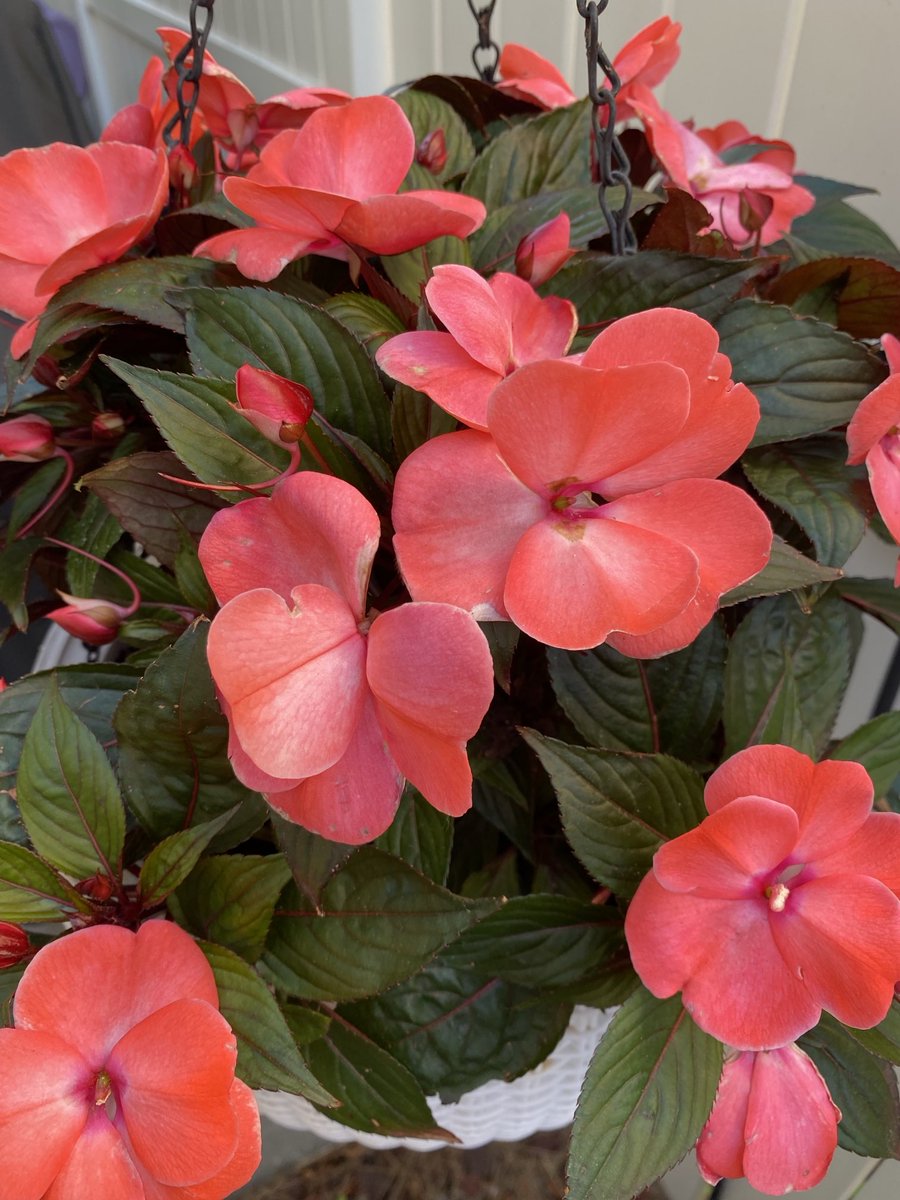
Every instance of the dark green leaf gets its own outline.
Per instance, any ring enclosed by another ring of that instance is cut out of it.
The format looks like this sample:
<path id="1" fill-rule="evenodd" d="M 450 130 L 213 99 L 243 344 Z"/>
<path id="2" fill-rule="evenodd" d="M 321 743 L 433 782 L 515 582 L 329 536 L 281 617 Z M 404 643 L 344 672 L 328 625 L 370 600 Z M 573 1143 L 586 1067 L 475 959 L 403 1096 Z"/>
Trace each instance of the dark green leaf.
<path id="1" fill-rule="evenodd" d="M 900 712 L 889 712 L 876 717 L 857 729 L 830 750 L 829 758 L 860 762 L 866 769 L 873 780 L 876 798 L 885 795 L 889 790 L 900 772 Z"/>
<path id="2" fill-rule="evenodd" d="M 331 1017 L 320 1010 L 297 1004 L 285 1004 L 281 1010 L 296 1044 L 301 1047 L 325 1035 L 330 1027 Z"/>
<path id="3" fill-rule="evenodd" d="M 415 449 L 431 438 L 454 430 L 457 426 L 456 419 L 437 405 L 426 395 L 402 384 L 395 386 L 392 408 L 392 429 L 398 460 L 403 460 Z"/>
<path id="4" fill-rule="evenodd" d="M 900 637 L 900 590 L 896 589 L 892 581 L 887 579 L 843 578 L 836 584 L 835 590 L 853 605 L 877 618 Z"/>
<path id="5" fill-rule="evenodd" d="M 533 1068 L 551 1052 L 567 1026 L 571 1006 L 560 1002 L 536 1002 L 537 993 L 497 980 L 485 980 L 484 975 L 456 970 L 438 960 L 398 987 L 371 1001 L 341 1007 L 338 1012 L 400 1060 L 415 1076 L 427 1094 L 439 1093 L 443 1102 L 453 1102 L 467 1092 L 492 1079 L 513 1079 Z"/>
<path id="6" fill-rule="evenodd" d="M 394 819 L 389 829 L 373 843 L 375 847 L 403 860 L 442 887 L 446 882 L 453 839 L 453 819 L 439 812 L 409 785 L 405 791 Z"/>
<path id="7" fill-rule="evenodd" d="M 490 142 L 477 159 L 463 182 L 463 191 L 482 200 L 490 210 L 547 191 L 556 191 L 590 183 L 590 107 L 587 99 L 512 126 Z"/>
<path id="8" fill-rule="evenodd" d="M 217 290 L 201 290 L 185 294 L 187 335 L 192 361 L 199 374 L 228 379 L 245 363 L 270 370 L 305 385 L 312 394 L 317 412 L 336 428 L 354 433 L 385 459 L 390 456 L 389 405 L 375 368 L 359 341 L 333 316 L 310 304 L 260 288 L 233 288 Z"/>
<path id="9" fill-rule="evenodd" d="M 256 971 L 230 950 L 210 943 L 200 943 L 213 971 L 219 995 L 219 1008 L 237 1036 L 238 1051 L 237 1074 L 250 1087 L 286 1091 L 303 1096 L 314 1103 L 327 1106 L 337 1102 L 315 1078 L 304 1063 L 276 1001 Z"/>
<path id="10" fill-rule="evenodd" d="M 498 911 L 465 932 L 442 956 L 442 962 L 460 969 L 535 987 L 554 987 L 579 980 L 596 969 L 614 952 L 624 947 L 621 918 L 614 909 L 591 905 L 563 896 L 531 894 L 512 898 Z"/>
<path id="11" fill-rule="evenodd" d="M 123 699 L 114 718 L 119 741 L 119 772 L 126 800 L 146 830 L 160 838 L 217 816 L 241 803 L 241 808 L 215 843 L 216 848 L 237 844 L 262 824 L 266 811 L 262 800 L 236 780 L 227 758 L 228 725 L 218 706 L 206 658 L 207 621 L 193 625 L 149 667 L 135 691 Z"/>
<path id="12" fill-rule="evenodd" d="M 620 750 L 651 752 L 657 748 L 654 744 L 654 723 L 645 664 L 621 654 L 605 644 L 588 651 L 567 651 L 549 648 L 547 652 L 551 683 L 558 703 L 589 746 Z"/>
<path id="13" fill-rule="evenodd" d="M 28 626 L 28 613 L 25 601 L 32 559 L 43 543 L 40 538 L 26 538 L 12 543 L 0 551 L 0 603 L 7 609 L 14 624 L 23 632 Z"/>
<path id="14" fill-rule="evenodd" d="M 412 975 L 471 924 L 497 907 L 490 901 L 469 901 L 443 890 L 396 858 L 365 847 L 334 873 L 323 889 L 317 907 L 313 907 L 292 884 L 285 892 L 273 921 L 263 962 L 289 994 L 312 999 L 347 1000 L 375 994 Z"/>
<path id="15" fill-rule="evenodd" d="M 568 1171 L 571 1200 L 628 1200 L 642 1191 L 683 1158 L 697 1140 L 714 1101 L 722 1067 L 722 1046 L 692 1023 L 678 996 L 659 1001 L 642 988 L 624 1003 L 598 1047 L 587 1073 L 575 1118 Z"/>
<path id="16" fill-rule="evenodd" d="M 760 601 L 743 621 L 731 641 L 726 670 L 724 719 L 726 736 L 726 755 L 761 741 L 780 742 L 796 731 L 795 722 L 798 717 L 805 737 L 798 748 L 818 755 L 825 747 L 839 709 L 858 648 L 861 621 L 836 595 L 826 595 L 805 613 L 790 595 Z M 785 688 L 794 689 L 794 704 L 787 710 L 780 698 Z M 772 718 L 780 712 L 784 723 L 780 729 Z"/>
<path id="17" fill-rule="evenodd" d="M 838 1127 L 838 1142 L 843 1148 L 860 1155 L 876 1158 L 900 1158 L 900 1099 L 895 1071 L 890 1064 L 869 1053 L 849 1030 L 824 1013 L 819 1025 L 799 1039 L 799 1045 L 813 1060 L 823 1077 L 834 1102 L 841 1111 L 842 1117 Z"/>
<path id="18" fill-rule="evenodd" d="M 876 194 L 876 190 L 872 188 L 811 175 L 799 173 L 794 176 L 797 183 L 814 194 L 817 206 L 854 196 Z"/>
<path id="19" fill-rule="evenodd" d="M 766 294 L 773 302 L 796 307 L 804 298 L 825 290 L 834 299 L 834 324 L 855 338 L 878 338 L 885 332 L 900 336 L 900 270 L 876 258 L 839 256 L 825 258 L 796 267 L 778 276 Z"/>
<path id="20" fill-rule="evenodd" d="M 439 130 L 443 133 L 446 150 L 446 162 L 441 170 L 432 176 L 431 187 L 437 187 L 453 177 L 465 173 L 469 168 L 475 156 L 475 148 L 465 123 L 458 114 L 448 103 L 436 96 L 425 92 L 407 88 L 393 97 L 403 110 L 414 130 L 417 146 L 429 135 Z"/>
<path id="21" fill-rule="evenodd" d="M 710 740 L 721 718 L 724 695 L 724 668 L 726 656 L 726 639 L 720 618 L 714 618 L 687 648 L 645 663 L 658 722 L 660 750 L 688 761 L 701 759 L 707 754 Z"/>
<path id="22" fill-rule="evenodd" d="M 841 567 L 859 543 L 865 531 L 871 504 L 864 467 L 846 466 L 847 446 L 844 435 L 827 435 L 805 441 L 784 443 L 751 451 L 742 461 L 743 469 L 756 490 L 771 502 L 788 513 L 807 533 L 814 545 L 820 562 Z"/>
<path id="23" fill-rule="evenodd" d="M 900 1064 L 900 1000 L 895 999 L 886 1017 L 879 1025 L 867 1030 L 847 1029 L 848 1033 L 867 1050 L 896 1065 Z"/>
<path id="24" fill-rule="evenodd" d="M 142 452 L 108 463 L 83 477 L 84 485 L 94 491 L 127 531 L 166 566 L 173 567 L 185 537 L 197 541 L 214 513 L 224 503 L 214 495 L 162 478 L 163 474 L 184 475 L 184 469 L 175 455 L 168 452 Z"/>
<path id="25" fill-rule="evenodd" d="M 719 600 L 720 607 L 727 607 L 755 597 L 775 595 L 804 588 L 809 588 L 841 578 L 840 569 L 820 565 L 800 552 L 776 535 L 773 540 L 769 562 L 757 575 L 723 595 Z"/>
<path id="26" fill-rule="evenodd" d="M 800 438 L 847 423 L 859 403 L 884 377 L 884 367 L 868 349 L 826 323 L 810 317 L 799 318 L 788 308 L 746 298 L 728 305 L 715 321 L 720 337 L 720 350 L 731 360 L 734 378 L 746 384 L 760 402 L 761 418 L 752 444 L 759 445 Z"/>
<path id="27" fill-rule="evenodd" d="M 139 589 L 145 601 L 164 605 L 181 603 L 184 599 L 174 579 L 162 568 L 118 546 L 109 556 L 109 561 L 127 574 Z"/>
<path id="28" fill-rule="evenodd" d="M 233 815 L 233 810 L 229 810 L 212 820 L 172 834 L 156 845 L 145 858 L 140 874 L 139 889 L 142 905 L 146 908 L 152 908 L 159 904 L 186 879 L 196 865 L 201 855 L 215 836 L 226 826 Z"/>
<path id="29" fill-rule="evenodd" d="M 471 265 L 471 258 L 467 242 L 455 236 L 447 235 L 432 240 L 419 247 L 400 254 L 382 257 L 382 264 L 389 280 L 401 293 L 416 305 L 421 302 L 424 290 L 435 266 L 446 264 Z"/>
<path id="30" fill-rule="evenodd" d="M 215 611 L 217 604 L 199 558 L 198 547 L 193 541 L 185 538 L 175 560 L 174 568 L 177 587 L 183 599 L 199 613 L 210 613 Z"/>
<path id="31" fill-rule="evenodd" d="M 67 523 L 57 536 L 73 545 L 85 550 L 98 558 L 105 559 L 122 534 L 122 527 L 114 515 L 107 510 L 97 495 L 89 493 L 81 511 L 75 519 Z M 67 561 L 67 573 L 69 588 L 77 596 L 93 596 L 100 565 L 84 555 L 70 552 Z M 111 576 L 104 571 L 99 586 L 101 594 L 107 594 L 104 589 L 109 587 Z"/>
<path id="32" fill-rule="evenodd" d="M 112 768 L 102 747 L 82 721 L 66 706 L 55 682 L 45 692 L 23 744 L 17 779 L 17 795 L 21 815 L 34 849 L 54 866 L 79 880 L 100 873 L 111 879 L 119 879 L 125 829 L 125 813 Z"/>
<path id="33" fill-rule="evenodd" d="M 26 848 L 12 843 L 0 842 L 0 919 L 14 922 L 53 923 L 69 920 L 75 912 L 88 912 L 91 905 L 45 862 Z"/>
<path id="34" fill-rule="evenodd" d="M 340 1018 L 335 1018 L 324 1036 L 318 1038 L 305 1047 L 306 1062 L 318 1080 L 340 1103 L 340 1107 L 327 1115 L 350 1128 L 390 1136 L 414 1137 L 419 1136 L 451 1142 L 458 1140 L 453 1135 L 437 1126 L 421 1088 L 412 1074 L 395 1058 Z"/>
<path id="35" fill-rule="evenodd" d="M 338 867 L 346 861 L 356 848 L 352 846 L 334 842 L 311 832 L 273 812 L 269 815 L 277 842 L 287 861 L 299 890 L 315 905 L 318 900 L 322 887 Z"/>
<path id="36" fill-rule="evenodd" d="M 509 695 L 511 688 L 511 676 L 513 659 L 519 643 L 520 631 L 511 622 L 501 621 L 487 621 L 480 624 L 491 653 L 496 684 Z"/>
<path id="37" fill-rule="evenodd" d="M 578 310 L 581 327 L 594 326 L 625 315 L 661 306 L 685 308 L 713 321 L 730 309 L 741 286 L 760 270 L 758 262 L 740 259 L 730 260 L 658 250 L 627 256 L 615 256 L 587 253 L 577 255 L 550 280 L 545 290 L 572 300 Z"/>
<path id="38" fill-rule="evenodd" d="M 179 923 L 199 936 L 227 947 L 252 964 L 260 957 L 278 897 L 290 877 L 290 870 L 282 855 L 225 855 L 203 858 L 169 901 L 169 906 Z"/>
<path id="39" fill-rule="evenodd" d="M 16 491 L 9 514 L 7 525 L 7 544 L 11 550 L 14 545 L 12 541 L 29 518 L 34 515 L 59 484 L 63 476 L 66 464 L 60 456 L 41 464 L 34 469 L 26 480 Z"/>
<path id="40" fill-rule="evenodd" d="M 129 665 L 92 664 L 64 667 L 31 675 L 15 683 L 0 694 L 0 785 L 8 785 L 18 768 L 22 744 L 39 705 L 48 688 L 56 682 L 63 700 L 76 714 L 105 748 L 115 744 L 115 735 L 112 728 L 112 714 L 125 692 L 134 687 L 141 674 Z"/>
<path id="41" fill-rule="evenodd" d="M 575 853 L 594 878 L 623 896 L 631 896 L 651 865 L 653 855 L 662 842 L 697 826 L 705 815 L 702 779 L 683 763 L 663 755 L 643 755 L 571 746 L 528 730 L 522 735 L 539 757 L 557 793 L 565 832 Z"/>
<path id="42" fill-rule="evenodd" d="M 107 359 L 107 364 L 138 396 L 168 445 L 186 467 L 204 483 L 257 484 L 271 480 L 288 465 L 288 451 L 275 445 L 258 431 L 234 405 L 234 386 L 229 382 L 154 370 Z"/>
<path id="43" fill-rule="evenodd" d="M 823 197 L 809 213 L 793 221 L 791 228 L 792 237 L 832 254 L 871 255 L 881 258 L 898 258 L 898 248 L 876 222 L 843 200 L 843 196 L 868 193 L 872 189 L 859 189 L 847 190 L 851 185 L 836 184 L 832 181 L 819 181 L 831 185 Z"/>
<path id="44" fill-rule="evenodd" d="M 354 292 L 345 292 L 330 298 L 321 307 L 349 330 L 363 345 L 372 356 L 388 338 L 404 332 L 406 328 L 404 324 L 388 306 L 370 296 Z"/>

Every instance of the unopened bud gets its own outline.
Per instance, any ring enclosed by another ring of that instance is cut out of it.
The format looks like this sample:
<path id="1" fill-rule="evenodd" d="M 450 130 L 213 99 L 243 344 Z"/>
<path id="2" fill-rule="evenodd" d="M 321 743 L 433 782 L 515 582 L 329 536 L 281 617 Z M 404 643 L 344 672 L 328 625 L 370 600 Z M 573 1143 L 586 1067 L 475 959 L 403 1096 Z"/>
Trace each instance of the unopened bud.
<path id="1" fill-rule="evenodd" d="M 415 158 L 417 163 L 423 166 L 434 175 L 440 175 L 446 166 L 448 157 L 445 133 L 443 128 L 437 128 L 426 135 L 417 145 Z"/>
<path id="2" fill-rule="evenodd" d="M 78 892 L 90 899 L 103 903 L 109 900 L 113 893 L 113 882 L 107 875 L 99 873 L 78 882 L 75 886 Z"/>
<path id="3" fill-rule="evenodd" d="M 516 273 L 536 287 L 548 280 L 576 253 L 570 245 L 570 220 L 567 213 L 561 212 L 558 216 L 536 228 L 522 239 L 517 248 L 515 258 Z"/>
<path id="4" fill-rule="evenodd" d="M 109 644 L 115 640 L 123 622 L 129 614 L 123 607 L 108 601 L 72 596 L 60 591 L 59 595 L 67 602 L 66 606 L 49 612 L 46 616 L 73 636 L 93 646 Z"/>
<path id="5" fill-rule="evenodd" d="M 168 153 L 168 158 L 170 185 L 174 194 L 178 197 L 180 206 L 186 206 L 189 201 L 190 194 L 198 179 L 199 171 L 196 160 L 190 150 L 181 143 L 177 143 Z"/>
<path id="6" fill-rule="evenodd" d="M 10 419 L 0 423 L 0 458 L 10 461 L 37 462 L 51 458 L 55 453 L 55 440 L 52 426 L 45 418 L 30 414 Z"/>
<path id="7" fill-rule="evenodd" d="M 125 433 L 126 425 L 123 417 L 118 413 L 111 411 L 103 411 L 94 416 L 91 423 L 91 430 L 92 436 L 95 441 L 105 442 L 118 440 Z"/>
<path id="8" fill-rule="evenodd" d="M 248 421 L 272 442 L 287 444 L 297 443 L 301 440 L 313 411 L 313 398 L 307 387 L 274 373 L 245 364 L 236 373 L 236 394 L 239 408 Z"/>
<path id="9" fill-rule="evenodd" d="M 32 954 L 33 950 L 27 933 L 20 925 L 0 921 L 0 969 L 16 965 Z"/>

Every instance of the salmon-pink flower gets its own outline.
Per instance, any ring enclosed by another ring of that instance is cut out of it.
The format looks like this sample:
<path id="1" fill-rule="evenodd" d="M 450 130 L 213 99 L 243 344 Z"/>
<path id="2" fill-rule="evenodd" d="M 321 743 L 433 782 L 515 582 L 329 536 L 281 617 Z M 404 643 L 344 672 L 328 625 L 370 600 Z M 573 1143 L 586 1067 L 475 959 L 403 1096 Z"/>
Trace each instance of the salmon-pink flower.
<path id="1" fill-rule="evenodd" d="M 662 845 L 628 909 L 625 928 L 634 967 L 650 992 L 663 998 L 681 990 L 685 1006 L 701 1028 L 737 1049 L 760 1050 L 784 1045 L 816 1025 L 824 1008 L 847 1025 L 867 1029 L 885 1018 L 900 968 L 900 814 L 872 812 L 873 784 L 860 763 L 836 761 L 815 762 L 787 746 L 758 745 L 739 752 L 715 771 L 706 784 L 705 801 L 710 815 L 695 829 Z"/>
<path id="2" fill-rule="evenodd" d="M 637 86 L 631 92 L 631 106 L 644 123 L 652 149 L 672 182 L 702 202 L 713 219 L 710 227 L 727 236 L 738 248 L 754 244 L 769 245 L 788 233 L 794 219 L 810 211 L 816 201 L 811 192 L 792 181 L 796 155 L 788 142 L 769 143 L 753 136 L 739 122 L 731 121 L 712 129 L 696 131 L 676 120 L 660 106 L 648 88 Z M 721 153 L 739 146 L 760 146 L 749 161 L 728 165 Z"/>
<path id="3" fill-rule="evenodd" d="M 812 1188 L 824 1178 L 837 1144 L 837 1126 L 842 1114 L 832 1101 L 828 1088 L 812 1060 L 793 1043 L 771 1050 L 730 1054 L 726 1059 L 714 1107 L 697 1143 L 697 1163 L 704 1180 L 714 1185 L 722 1178 L 746 1177 L 751 1186 L 770 1196 Z"/>
<path id="4" fill-rule="evenodd" d="M 8 461 L 31 462 L 43 461 L 54 456 L 56 449 L 53 428 L 45 418 L 34 414 L 26 414 L 0 423 L 0 460 Z"/>
<path id="5" fill-rule="evenodd" d="M 140 81 L 136 101 L 119 110 L 112 116 L 100 135 L 100 142 L 121 142 L 153 149 L 163 146 L 162 131 L 169 118 L 176 110 L 175 104 L 165 99 L 163 87 L 164 64 L 159 57 L 153 55 L 148 62 Z M 202 132 L 202 121 L 192 126 L 192 143 Z"/>
<path id="6" fill-rule="evenodd" d="M 418 331 L 398 335 L 387 340 L 376 353 L 377 364 L 390 376 L 429 395 L 440 406 L 467 425 L 482 430 L 487 427 L 487 402 L 495 386 L 524 363 L 565 356 L 577 330 L 577 314 L 572 302 L 553 296 L 542 299 L 530 284 L 509 273 L 497 273 L 488 282 L 469 267 L 451 264 L 437 266 L 424 291 L 429 305 L 447 332 Z"/>
<path id="7" fill-rule="evenodd" d="M 109 601 L 72 596 L 60 590 L 59 594 L 66 602 L 65 606 L 51 611 L 45 615 L 72 636 L 78 638 L 89 645 L 98 646 L 109 644 L 117 638 L 122 624 L 131 614 L 132 610 Z"/>
<path id="8" fill-rule="evenodd" d="M 222 608 L 212 622 L 208 646 L 209 664 L 232 729 L 230 755 L 235 772 L 247 785 L 263 792 L 271 806 L 289 819 L 331 839 L 356 844 L 376 838 L 392 821 L 406 777 L 438 810 L 458 816 L 471 806 L 471 773 L 464 743 L 476 732 L 493 695 L 492 663 L 486 640 L 470 615 L 450 605 L 414 603 L 366 616 L 368 578 L 380 536 L 379 517 L 368 501 L 349 484 L 330 476 L 301 471 L 276 487 L 271 498 L 249 500 L 216 514 L 201 539 L 200 559 Z"/>
<path id="9" fill-rule="evenodd" d="M 8 922 L 0 921 L 0 969 L 16 965 L 31 955 L 34 951 L 27 932 L 22 926 Z"/>
<path id="10" fill-rule="evenodd" d="M 484 204 L 474 198 L 441 190 L 412 190 L 397 194 L 415 156 L 415 134 L 400 105 L 386 96 L 371 96 L 314 112 L 300 130 L 283 130 L 262 149 L 259 161 L 244 178 L 230 178 L 222 185 L 229 201 L 256 221 L 256 227 L 230 231 L 206 240 L 193 253 L 235 263 L 247 278 L 270 281 L 290 262 L 311 252 L 354 262 L 358 252 L 392 255 L 413 249 L 442 234 L 464 237 L 480 226 L 485 216 Z"/>
<path id="11" fill-rule="evenodd" d="M 109 142 L 82 148 L 58 142 L 41 148 L 15 150 L 0 160 L 0 308 L 28 322 L 16 332 L 12 342 L 13 356 L 20 357 L 31 346 L 37 319 L 56 290 L 87 270 L 116 260 L 151 231 L 168 196 L 168 171 L 164 153 L 143 147 Z"/>
<path id="12" fill-rule="evenodd" d="M 900 340 L 886 333 L 881 340 L 890 370 L 890 376 L 864 398 L 856 410 L 847 428 L 848 464 L 853 465 L 865 462 L 874 499 L 881 516 L 895 540 L 900 542 Z M 896 586 L 900 586 L 900 561 L 894 578 Z"/>
<path id="13" fill-rule="evenodd" d="M 566 212 L 561 212 L 554 218 L 540 225 L 522 239 L 517 248 L 515 256 L 516 274 L 537 287 L 552 277 L 576 252 L 570 245 L 570 218 Z"/>
<path id="14" fill-rule="evenodd" d="M 637 115 L 630 102 L 632 92 L 637 88 L 651 89 L 663 81 L 679 58 L 680 52 L 678 41 L 682 26 L 667 16 L 662 16 L 642 29 L 623 46 L 613 59 L 613 67 L 619 78 L 621 87 L 617 97 L 617 119 L 624 120 Z"/>
<path id="15" fill-rule="evenodd" d="M 221 1200 L 248 1180 L 260 1160 L 260 1124 L 252 1091 L 234 1076 L 237 1043 L 220 1011 L 212 970 L 190 936 L 169 922 L 152 921 L 134 933 L 117 926 L 96 926 L 66 935 L 40 949 L 26 969 L 14 1000 L 15 1028 L 0 1029 L 0 1134 L 4 1145 L 0 1192 L 1 1200 L 67 1200 L 104 1194 L 127 1200 Z"/>
<path id="16" fill-rule="evenodd" d="M 680 310 L 658 309 L 624 318 L 603 331 L 578 361 L 528 363 L 496 386 L 487 404 L 487 433 L 468 430 L 435 438 L 411 453 L 397 473 L 393 506 L 396 554 L 413 598 L 457 604 L 484 620 L 509 619 L 540 642 L 571 649 L 592 647 L 606 640 L 626 654 L 649 658 L 688 645 L 711 618 L 721 593 L 757 573 L 768 559 L 772 535 L 768 520 L 744 491 L 716 479 L 748 445 L 758 420 L 758 402 L 743 385 L 731 383 L 729 361 L 717 352 L 718 336 L 704 319 Z"/>
<path id="17" fill-rule="evenodd" d="M 295 443 L 301 439 L 314 407 L 313 398 L 307 387 L 272 372 L 244 364 L 237 370 L 235 379 L 237 403 L 243 414 L 260 433 L 276 444 Z"/>
<path id="18" fill-rule="evenodd" d="M 496 86 L 498 90 L 547 110 L 572 104 L 577 98 L 564 77 L 555 65 L 537 53 L 522 45 L 510 42 L 503 46 L 498 62 L 498 70 L 501 80 Z"/>
<path id="19" fill-rule="evenodd" d="M 248 151 L 257 152 L 278 133 L 285 129 L 299 127 L 313 111 L 325 106 L 342 104 L 351 99 L 347 93 L 333 88 L 297 88 L 258 102 L 252 92 L 235 75 L 219 64 L 207 50 L 204 55 L 197 106 L 209 131 L 222 148 L 234 156 L 233 169 L 238 170 Z M 170 61 L 174 61 L 189 40 L 189 35 L 175 28 L 162 27 L 157 30 Z M 166 86 L 174 96 L 175 72 L 170 69 L 166 77 Z M 190 66 L 192 56 L 186 60 Z"/>

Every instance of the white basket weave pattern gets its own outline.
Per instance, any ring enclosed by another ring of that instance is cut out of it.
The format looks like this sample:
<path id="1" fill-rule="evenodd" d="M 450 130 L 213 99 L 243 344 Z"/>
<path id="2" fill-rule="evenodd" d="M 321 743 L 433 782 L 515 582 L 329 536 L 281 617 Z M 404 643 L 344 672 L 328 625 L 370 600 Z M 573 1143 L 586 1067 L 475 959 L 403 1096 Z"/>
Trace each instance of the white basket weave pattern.
<path id="1" fill-rule="evenodd" d="M 581 1086 L 592 1055 L 614 1012 L 576 1006 L 566 1032 L 549 1057 L 535 1069 L 510 1082 L 490 1081 L 467 1094 L 454 1104 L 444 1104 L 435 1096 L 428 1101 L 437 1124 L 457 1135 L 460 1149 L 474 1149 L 495 1140 L 519 1141 L 539 1131 L 560 1129 L 572 1121 Z M 285 1093 L 257 1092 L 260 1112 L 282 1126 L 315 1134 L 325 1140 L 338 1143 L 355 1142 L 376 1150 L 402 1147 L 425 1152 L 446 1147 L 445 1142 L 423 1139 L 395 1138 L 355 1131 L 326 1117 L 301 1097 Z"/>

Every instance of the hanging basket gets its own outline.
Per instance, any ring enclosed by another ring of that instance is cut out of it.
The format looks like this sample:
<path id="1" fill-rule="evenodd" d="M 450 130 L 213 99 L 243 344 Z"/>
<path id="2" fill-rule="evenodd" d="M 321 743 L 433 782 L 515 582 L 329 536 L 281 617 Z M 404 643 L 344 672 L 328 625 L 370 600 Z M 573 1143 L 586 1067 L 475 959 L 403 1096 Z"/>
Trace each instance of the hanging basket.
<path id="1" fill-rule="evenodd" d="M 539 1131 L 554 1131 L 571 1123 L 583 1080 L 594 1051 L 615 1013 L 586 1007 L 575 1007 L 566 1032 L 548 1058 L 537 1067 L 511 1082 L 491 1081 L 466 1094 L 456 1103 L 444 1104 L 436 1097 L 429 1098 L 429 1106 L 438 1125 L 456 1135 L 459 1149 L 474 1149 L 493 1141 L 519 1141 Z M 357 1131 L 330 1119 L 301 1097 L 285 1093 L 257 1092 L 260 1112 L 283 1127 L 314 1134 L 324 1140 L 337 1143 L 356 1142 L 373 1149 L 390 1149 L 401 1147 L 424 1152 L 448 1147 L 446 1142 L 419 1138 L 395 1138 Z"/>

